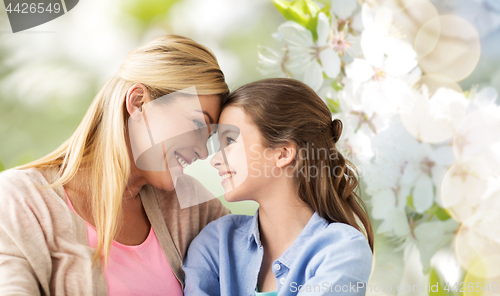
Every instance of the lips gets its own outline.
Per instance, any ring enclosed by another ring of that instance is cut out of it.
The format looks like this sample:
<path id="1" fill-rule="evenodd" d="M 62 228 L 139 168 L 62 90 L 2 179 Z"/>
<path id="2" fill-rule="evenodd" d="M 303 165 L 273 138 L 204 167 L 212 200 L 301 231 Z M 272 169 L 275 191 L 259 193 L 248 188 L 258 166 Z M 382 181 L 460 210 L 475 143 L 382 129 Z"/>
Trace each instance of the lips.
<path id="1" fill-rule="evenodd" d="M 218 174 L 222 177 L 222 181 L 226 180 L 232 177 L 238 173 L 234 172 L 221 172 Z"/>

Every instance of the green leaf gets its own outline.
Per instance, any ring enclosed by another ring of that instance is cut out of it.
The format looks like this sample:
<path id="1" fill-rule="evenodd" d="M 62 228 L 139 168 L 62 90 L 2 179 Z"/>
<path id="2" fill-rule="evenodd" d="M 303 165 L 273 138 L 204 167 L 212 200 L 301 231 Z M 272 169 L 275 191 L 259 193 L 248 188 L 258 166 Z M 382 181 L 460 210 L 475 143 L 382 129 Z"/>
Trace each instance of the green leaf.
<path id="1" fill-rule="evenodd" d="M 444 209 L 440 207 L 439 206 L 437 212 L 436 210 L 436 215 L 441 221 L 445 221 L 451 218 L 451 217 L 448 212 Z"/>
<path id="2" fill-rule="evenodd" d="M 288 20 L 293 21 L 310 30 L 315 41 L 317 38 L 317 17 L 320 10 L 316 3 L 312 0 L 295 0 L 291 2 L 283 0 L 273 0 L 273 2 L 282 15 Z"/>
<path id="3" fill-rule="evenodd" d="M 335 114 L 336 113 L 340 113 L 341 111 L 339 104 L 339 102 L 330 98 L 327 98 L 327 105 L 329 108 L 331 113 Z"/>
<path id="4" fill-rule="evenodd" d="M 152 22 L 159 16 L 166 15 L 172 6 L 182 0 L 148 0 L 134 1 L 131 0 L 124 2 L 124 10 L 130 15 L 141 21 L 142 25 L 148 26 Z"/>
<path id="5" fill-rule="evenodd" d="M 331 3 L 331 0 L 316 0 L 317 2 L 324 5 L 329 7 Z"/>
<path id="6" fill-rule="evenodd" d="M 336 80 L 332 81 L 331 85 L 332 87 L 335 91 L 339 91 L 343 90 L 344 86 L 342 83 Z"/>
<path id="7" fill-rule="evenodd" d="M 413 220 L 413 221 L 417 221 L 423 218 L 423 215 L 415 212 L 414 212 L 410 214 Z"/>
<path id="8" fill-rule="evenodd" d="M 446 296 L 450 294 L 445 290 L 444 289 L 445 287 L 441 281 L 441 280 L 438 273 L 437 272 L 434 268 L 432 268 L 429 277 L 429 285 L 428 289 L 429 293 L 429 296 Z"/>
<path id="9" fill-rule="evenodd" d="M 306 28 L 312 33 L 314 41 L 318 40 L 317 29 L 318 16 L 317 15 L 311 18 L 310 18 L 306 25 Z"/>
<path id="10" fill-rule="evenodd" d="M 435 215 L 439 220 L 444 221 L 445 221 L 451 218 L 451 217 L 447 211 L 439 206 L 437 203 L 434 203 L 432 207 L 428 209 L 425 213 L 430 215 L 433 216 Z"/>
<path id="11" fill-rule="evenodd" d="M 407 204 L 411 209 L 415 210 L 415 208 L 413 202 L 413 197 L 411 193 L 407 198 Z"/>
<path id="12" fill-rule="evenodd" d="M 303 26 L 305 26 L 308 20 L 308 18 L 305 12 L 296 6 L 291 2 L 290 2 L 283 0 L 273 0 L 273 2 L 277 8 L 280 13 L 288 20 L 294 21 L 298 23 Z"/>
<path id="13" fill-rule="evenodd" d="M 292 6 L 297 8 L 298 10 L 302 10 L 306 15 L 313 16 L 317 15 L 318 11 L 319 13 L 319 8 L 315 2 L 311 0 L 295 0 L 292 4 Z"/>

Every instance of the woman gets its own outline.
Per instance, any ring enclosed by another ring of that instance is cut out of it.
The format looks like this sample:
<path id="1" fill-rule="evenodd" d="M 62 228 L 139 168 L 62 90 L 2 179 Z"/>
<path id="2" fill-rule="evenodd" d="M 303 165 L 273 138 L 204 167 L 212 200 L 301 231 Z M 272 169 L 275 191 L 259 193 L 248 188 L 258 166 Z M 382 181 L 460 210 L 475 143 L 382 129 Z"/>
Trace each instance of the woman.
<path id="1" fill-rule="evenodd" d="M 335 145 L 341 135 L 342 125 L 340 120 L 332 120 L 328 107 L 307 85 L 293 79 L 268 79 L 245 85 L 231 94 L 225 104 L 220 118 L 219 137 L 221 148 L 211 161 L 222 177 L 227 201 L 253 200 L 259 203 L 259 208 L 254 217 L 233 215 L 223 217 L 207 225 L 191 244 L 184 265 L 186 280 L 185 295 L 343 295 L 364 295 L 372 264 L 373 235 L 368 216 L 361 201 L 355 191 L 358 186 L 355 167 L 338 152 Z M 237 129 L 225 128 L 225 124 L 235 125 Z"/>
<path id="2" fill-rule="evenodd" d="M 196 101 L 201 108 L 196 114 L 177 118 L 172 124 L 206 128 L 218 120 L 221 105 L 228 92 L 224 77 L 213 54 L 203 46 L 187 38 L 176 36 L 164 36 L 156 39 L 128 54 L 117 73 L 108 80 L 96 97 L 74 134 L 60 147 L 46 156 L 29 164 L 0 173 L 0 291 L 0 295 L 182 295 L 184 275 L 181 268 L 183 258 L 190 242 L 207 223 L 228 213 L 217 199 L 187 208 L 181 208 L 175 193 L 175 179 L 171 172 L 173 167 L 186 165 L 195 159 L 207 157 L 205 142 L 195 141 L 191 147 L 183 143 L 166 147 L 165 141 L 158 144 L 164 149 L 159 163 L 166 163 L 162 171 L 145 170 L 137 167 L 131 147 L 134 143 L 129 135 L 130 118 L 146 118 L 145 109 L 152 110 L 153 102 L 166 95 L 194 87 L 198 95 Z M 190 180 L 198 193 L 207 194 L 200 185 Z M 179 155 L 193 155 L 180 160 Z M 166 112 L 163 117 L 167 119 L 172 115 Z M 175 99 L 180 102 L 185 99 L 181 96 Z"/>

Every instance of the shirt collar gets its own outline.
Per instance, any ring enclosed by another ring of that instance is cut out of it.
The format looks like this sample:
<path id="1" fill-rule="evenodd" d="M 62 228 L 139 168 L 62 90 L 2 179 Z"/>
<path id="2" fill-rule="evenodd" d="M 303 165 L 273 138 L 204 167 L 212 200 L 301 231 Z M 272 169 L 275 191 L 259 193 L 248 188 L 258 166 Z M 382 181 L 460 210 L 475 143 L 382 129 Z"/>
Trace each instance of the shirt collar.
<path id="1" fill-rule="evenodd" d="M 258 208 L 257 210 L 251 221 L 250 228 L 250 230 L 248 238 L 248 244 L 247 249 L 250 249 L 251 245 L 255 242 L 256 243 L 258 247 L 262 247 L 260 239 L 259 225 L 258 222 Z"/>
<path id="2" fill-rule="evenodd" d="M 329 225 L 328 221 L 319 216 L 317 212 L 315 212 L 310 219 L 300 234 L 294 242 L 277 260 L 279 261 L 287 267 L 290 268 L 294 260 L 307 242 L 316 232 L 320 231 L 325 228 Z M 247 249 L 251 249 L 250 248 L 254 242 L 259 248 L 263 246 L 262 245 L 260 240 L 260 236 L 258 220 L 258 210 L 257 210 L 251 221 L 249 234 L 248 237 L 248 244 Z"/>

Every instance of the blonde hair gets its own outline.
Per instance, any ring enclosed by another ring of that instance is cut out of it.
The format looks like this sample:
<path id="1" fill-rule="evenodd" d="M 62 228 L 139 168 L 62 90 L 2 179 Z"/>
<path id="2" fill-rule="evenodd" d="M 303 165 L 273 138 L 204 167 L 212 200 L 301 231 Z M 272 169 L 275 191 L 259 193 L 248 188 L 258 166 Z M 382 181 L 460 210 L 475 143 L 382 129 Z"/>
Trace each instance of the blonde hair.
<path id="1" fill-rule="evenodd" d="M 109 255 L 111 244 L 118 230 L 123 195 L 130 173 L 131 166 L 125 133 L 128 114 L 126 110 L 125 97 L 129 88 L 136 83 L 144 84 L 153 99 L 175 91 L 195 86 L 199 95 L 220 95 L 223 100 L 229 91 L 222 72 L 214 55 L 206 48 L 190 39 L 174 35 L 170 35 L 157 38 L 143 46 L 128 53 L 117 73 L 109 78 L 97 95 L 73 135 L 56 150 L 37 160 L 16 169 L 37 168 L 51 168 L 60 167 L 59 171 L 61 176 L 51 187 L 63 185 L 73 179 L 82 164 L 91 164 L 90 181 L 92 213 L 98 237 L 97 249 L 92 262 L 100 260 L 105 264 Z"/>

